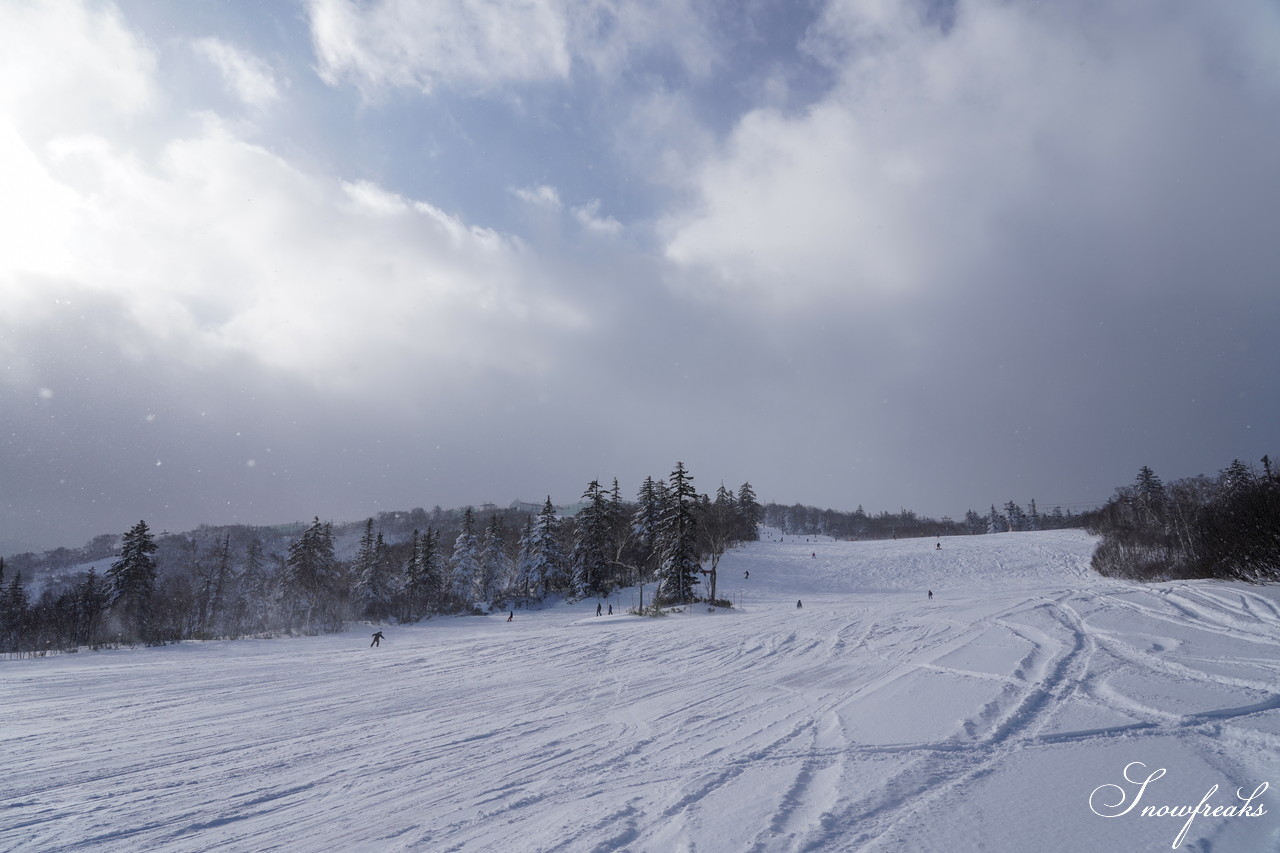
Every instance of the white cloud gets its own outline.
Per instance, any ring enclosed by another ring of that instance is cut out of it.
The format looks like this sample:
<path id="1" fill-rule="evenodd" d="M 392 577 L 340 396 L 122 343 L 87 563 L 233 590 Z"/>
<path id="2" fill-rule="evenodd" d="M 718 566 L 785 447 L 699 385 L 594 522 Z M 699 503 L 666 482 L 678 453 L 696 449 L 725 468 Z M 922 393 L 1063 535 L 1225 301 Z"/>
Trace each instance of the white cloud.
<path id="1" fill-rule="evenodd" d="M 716 137 L 704 124 L 697 105 L 686 92 L 675 90 L 657 90 L 640 94 L 632 103 L 621 124 L 613 128 L 613 144 L 627 161 L 650 164 L 646 177 L 655 183 L 669 185 L 683 189 L 699 164 L 715 152 Z"/>
<path id="2" fill-rule="evenodd" d="M 429 3 L 388 0 L 363 5 L 347 0 L 311 0 L 309 5 L 313 40 L 322 77 L 331 84 L 348 77 L 363 89 L 376 89 L 385 85 L 417 88 L 429 93 L 440 83 L 485 90 L 507 83 L 563 78 L 569 73 L 570 57 L 566 42 L 568 23 L 560 4 L 514 0 L 481 3 L 464 0 L 441 0 Z"/>
<path id="3" fill-rule="evenodd" d="M 159 99 L 154 81 L 155 57 L 149 47 L 126 28 L 116 8 L 106 5 L 87 7 L 69 0 L 62 2 L 0 4 L 0 185 L 5 189 L 0 195 L 0 307 L 19 316 L 17 305 L 34 312 L 38 291 L 15 287 L 10 281 L 18 269 L 40 277 L 58 277 L 73 268 L 72 246 L 77 212 L 84 199 L 59 178 L 63 168 L 57 151 L 85 133 L 123 132 L 151 113 Z"/>
<path id="4" fill-rule="evenodd" d="M 1123 233 L 1131 254 L 1150 256 L 1186 245 L 1198 228 L 1221 228 L 1187 193 L 1211 193 L 1217 180 L 1259 167 L 1271 173 L 1261 140 L 1275 137 L 1275 124 L 1259 106 L 1274 82 L 1274 67 L 1260 61 L 1250 30 L 1276 28 L 1276 9 L 1250 3 L 1250 14 L 1222 14 L 1206 4 L 1150 3 L 1087 7 L 960 0 L 947 26 L 925 14 L 923 3 L 832 2 L 806 45 L 835 71 L 839 82 L 825 97 L 800 114 L 761 109 L 745 115 L 721 147 L 687 175 L 695 203 L 663 221 L 667 257 L 683 266 L 711 274 L 698 280 L 774 303 L 802 304 L 834 296 L 873 297 L 908 293 L 929 294 L 988 276 L 1016 277 L 1017 255 L 1035 251 L 1026 230 L 1079 240 L 1101 237 L 1088 251 L 1104 254 Z M 1253 77 L 1242 89 L 1240 74 Z"/>
<path id="5" fill-rule="evenodd" d="M 585 205 L 573 208 L 573 216 L 585 229 L 596 234 L 611 235 L 620 233 L 623 228 L 622 224 L 614 218 L 609 216 L 600 216 L 599 212 L 601 204 L 599 200 L 593 200 Z"/>
<path id="6" fill-rule="evenodd" d="M 267 63 L 250 53 L 217 38 L 207 37 L 193 41 L 193 49 L 212 63 L 220 72 L 228 89 L 245 104 L 256 109 L 263 109 L 279 98 L 279 90 L 274 73 Z"/>
<path id="7" fill-rule="evenodd" d="M 428 3 L 394 0 L 358 3 L 353 0 L 309 0 L 312 37 L 321 76 L 332 85 L 348 79 L 367 94 L 388 86 L 412 88 L 431 94 L 439 85 L 471 91 L 490 92 L 503 86 L 560 81 L 569 77 L 576 63 L 588 69 L 607 80 L 626 67 L 636 52 L 668 54 L 693 76 L 705 76 L 718 62 L 713 32 L 702 17 L 699 4 L 687 0 L 467 0 L 434 0 Z"/>
<path id="8" fill-rule="evenodd" d="M 383 370 L 396 374 L 423 360 L 451 364 L 459 371 L 542 368 L 538 336 L 547 329 L 568 330 L 584 321 L 580 314 L 536 282 L 536 265 L 519 244 L 487 229 L 471 227 L 428 204 L 408 200 L 368 182 L 346 183 L 299 171 L 273 153 L 239 138 L 212 119 L 202 135 L 170 142 L 155 170 L 106 150 L 93 152 L 106 193 L 82 199 L 68 246 L 72 268 L 63 271 L 86 287 L 124 299 L 141 331 L 166 340 L 197 363 L 239 351 L 273 367 L 325 384 L 345 384 Z M 39 287 L 37 280 L 17 275 L 19 286 Z"/>
<path id="9" fill-rule="evenodd" d="M 558 278 L 540 273 L 540 263 L 521 241 L 465 222 L 428 203 L 404 197 L 369 181 L 350 181 L 300 168 L 264 146 L 251 143 L 218 116 L 205 115 L 182 136 L 163 137 L 164 117 L 146 130 L 145 156 L 134 146 L 139 134 L 108 115 L 86 128 L 84 116 L 42 104 L 41 91 L 81 104 L 86 91 L 121 115 L 155 107 L 156 72 L 150 55 L 111 12 L 84 13 L 67 4 L 52 4 L 44 17 L 7 6 L 0 12 L 15 29 L 0 28 L 10 45 L 21 45 L 35 63 L 66 37 L 60 22 L 85 42 L 66 67 L 30 70 L 30 92 L 6 75 L 3 93 L 8 110 L 0 124 L 0 178 L 17 191 L 0 194 L 0 315 L 6 325 L 31 326 L 46 316 L 50 281 L 68 299 L 82 293 L 85 303 L 119 305 L 134 325 L 118 335 L 119 345 L 140 356 L 162 341 L 172 362 L 203 367 L 246 356 L 261 364 L 324 386 L 372 384 L 380 394 L 397 385 L 416 389 L 492 372 L 526 375 L 548 369 L 563 334 L 589 325 L 588 315 L 562 295 Z M 46 120 L 50 111 L 61 115 L 62 126 Z M 204 43 L 214 56 L 235 56 Z M 447 367 L 422 374 L 423 363 Z"/>
<path id="10" fill-rule="evenodd" d="M 670 57 L 693 78 L 706 78 L 722 63 L 721 51 L 710 16 L 714 14 L 714 5 L 690 0 L 571 0 L 566 6 L 570 25 L 570 47 L 575 60 L 589 66 L 601 79 L 610 80 L 623 72 L 639 55 L 654 54 Z"/>
<path id="11" fill-rule="evenodd" d="M 572 207 L 570 212 L 574 221 L 586 231 L 598 235 L 614 235 L 621 232 L 623 228 L 622 224 L 614 218 L 600 215 L 601 202 L 596 198 L 585 204 Z M 546 185 L 530 187 L 513 188 L 509 191 L 524 203 L 536 209 L 557 215 L 564 209 L 564 205 L 556 188 Z"/>
<path id="12" fill-rule="evenodd" d="M 0 201 L 0 283 L 15 270 L 24 269 L 46 275 L 56 274 L 64 269 L 67 260 L 65 249 L 71 237 L 72 212 L 77 200 L 76 194 L 51 176 L 42 158 L 34 152 L 11 125 L 0 119 L 0 186 L 5 188 Z M 18 292 L 0 292 L 0 306 L 15 310 Z"/>
<path id="13" fill-rule="evenodd" d="M 511 192 L 522 201 L 535 207 L 541 208 L 552 211 L 559 211 L 562 206 L 558 191 L 553 187 L 546 185 L 541 185 L 534 187 L 513 188 Z"/>
<path id="14" fill-rule="evenodd" d="M 155 53 L 126 27 L 116 7 L 104 4 L 85 5 L 74 0 L 50 0 L 40 3 L 0 3 L 0 115 L 11 120 L 21 118 L 23 135 L 39 144 L 55 133 L 74 133 L 119 126 L 155 107 L 158 90 L 154 81 Z"/>

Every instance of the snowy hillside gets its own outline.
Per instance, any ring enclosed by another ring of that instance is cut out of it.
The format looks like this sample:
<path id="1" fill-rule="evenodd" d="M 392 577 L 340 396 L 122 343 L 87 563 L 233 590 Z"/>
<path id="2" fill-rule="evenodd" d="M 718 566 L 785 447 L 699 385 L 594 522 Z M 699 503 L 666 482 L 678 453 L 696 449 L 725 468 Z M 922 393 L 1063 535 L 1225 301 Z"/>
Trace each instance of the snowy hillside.
<path id="1" fill-rule="evenodd" d="M 0 850 L 157 851 L 1045 851 L 1280 850 L 1280 589 L 1204 582 L 1136 586 L 1088 574 L 1093 539 L 1076 530 L 927 540 L 856 543 L 774 537 L 727 553 L 721 564 L 721 596 L 741 603 L 738 612 L 695 610 L 661 619 L 595 615 L 595 601 L 506 616 L 437 619 L 417 626 L 387 628 L 383 646 L 369 649 L 370 626 L 327 637 L 209 643 L 1 662 Z M 1185 833 L 1170 808 L 1194 807 L 1216 786 Z M 611 602 L 619 615 L 637 596 L 629 590 Z"/>

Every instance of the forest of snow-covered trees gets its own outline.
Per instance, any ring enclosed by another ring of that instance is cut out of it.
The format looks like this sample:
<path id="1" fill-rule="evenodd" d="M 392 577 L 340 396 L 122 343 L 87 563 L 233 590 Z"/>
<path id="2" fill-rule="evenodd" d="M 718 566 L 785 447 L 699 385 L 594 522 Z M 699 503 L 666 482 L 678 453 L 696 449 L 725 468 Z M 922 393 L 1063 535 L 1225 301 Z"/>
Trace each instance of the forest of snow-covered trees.
<path id="1" fill-rule="evenodd" d="M 1280 582 L 1280 473 L 1264 455 L 1260 470 L 1236 459 L 1215 478 L 1200 476 L 1179 480 L 1166 486 L 1151 468 L 1143 465 L 1132 485 L 1122 487 L 1104 507 L 1089 516 L 1087 529 L 1103 537 L 1093 557 L 1093 568 L 1103 575 L 1148 580 L 1211 578 L 1257 582 Z"/>
<path id="2" fill-rule="evenodd" d="M 1011 499 L 998 508 L 993 504 L 985 514 L 969 510 L 962 521 L 955 521 L 946 516 L 940 520 L 920 516 L 909 510 L 868 514 L 860 505 L 853 513 L 798 504 L 789 506 L 766 502 L 763 509 L 763 522 L 786 533 L 805 535 L 827 535 L 840 539 L 880 539 L 982 534 L 987 533 L 1075 528 L 1084 526 L 1082 516 L 1055 506 L 1050 512 L 1041 513 L 1033 498 L 1026 509 Z"/>
<path id="3" fill-rule="evenodd" d="M 720 556 L 737 542 L 756 538 L 763 513 L 749 482 L 735 492 L 722 486 L 713 495 L 699 494 L 681 462 L 666 479 L 645 478 L 634 501 L 624 500 L 616 479 L 608 489 L 592 480 L 576 505 L 559 511 L 548 498 L 536 512 L 518 506 L 385 513 L 360 524 L 339 527 L 316 518 L 308 526 L 203 528 L 188 534 L 154 534 L 142 520 L 119 539 L 98 536 L 82 551 L 46 555 L 66 565 L 62 572 L 45 565 L 38 596 L 29 596 L 22 572 L 36 567 L 31 554 L 0 566 L 0 650 L 11 654 L 121 644 L 336 631 L 352 620 L 412 622 L 438 614 L 475 612 L 480 608 L 528 607 L 553 594 L 577 599 L 606 596 L 615 588 L 655 582 L 654 604 L 716 599 L 716 572 Z M 76 565 L 95 561 L 110 563 L 104 574 L 95 566 L 76 572 Z"/>
<path id="4" fill-rule="evenodd" d="M 1264 456 L 1261 471 L 1236 460 L 1216 478 L 1194 477 L 1165 486 L 1148 466 L 1100 509 L 1081 514 L 1009 502 L 983 513 L 968 511 L 962 521 L 921 517 L 910 511 L 871 513 L 759 502 L 750 484 L 702 495 L 681 462 L 666 479 L 645 478 L 633 500 L 624 499 L 618 483 L 589 482 L 578 503 L 559 509 L 551 503 L 391 512 L 341 527 L 325 521 L 269 527 L 203 527 L 185 534 L 153 533 L 143 520 L 120 536 L 99 535 L 83 547 L 0 559 L 0 653 L 23 654 L 140 643 L 338 631 L 352 620 L 406 623 L 437 615 L 534 606 L 550 594 L 576 599 L 603 598 L 619 588 L 654 583 L 653 606 L 716 600 L 719 557 L 738 542 L 756 539 L 762 523 L 792 535 L 824 535 L 842 539 L 885 539 L 1084 527 L 1102 537 L 1092 564 L 1103 575 L 1143 579 L 1211 577 L 1259 582 L 1280 580 L 1280 474 Z"/>

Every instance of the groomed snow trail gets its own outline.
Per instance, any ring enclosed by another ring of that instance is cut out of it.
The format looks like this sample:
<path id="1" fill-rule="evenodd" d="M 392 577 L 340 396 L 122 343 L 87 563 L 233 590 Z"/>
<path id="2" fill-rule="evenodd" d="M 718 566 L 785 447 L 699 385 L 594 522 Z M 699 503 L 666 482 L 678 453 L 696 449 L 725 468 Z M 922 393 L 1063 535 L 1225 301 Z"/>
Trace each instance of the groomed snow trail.
<path id="1" fill-rule="evenodd" d="M 855 543 L 777 536 L 732 551 L 721 561 L 721 594 L 740 603 L 735 612 L 698 609 L 660 619 L 595 616 L 595 600 L 534 611 L 388 627 L 382 648 L 368 649 L 369 627 L 327 637 L 206 643 L 0 662 L 0 851 L 65 851 L 895 851 L 1170 850 L 1186 818 L 1138 816 L 1141 806 L 1194 806 L 1216 784 L 1211 806 L 1239 805 L 1234 791 L 1270 782 L 1259 817 L 1196 817 L 1179 850 L 1280 851 L 1280 589 L 1204 582 L 1140 585 L 1102 580 L 1086 571 L 1094 540 L 1074 530 L 927 540 Z M 1107 819 L 1090 809 L 1123 780 L 1130 762 L 1167 770 L 1132 812 Z M 619 614 L 635 601 L 629 590 L 612 602 Z"/>

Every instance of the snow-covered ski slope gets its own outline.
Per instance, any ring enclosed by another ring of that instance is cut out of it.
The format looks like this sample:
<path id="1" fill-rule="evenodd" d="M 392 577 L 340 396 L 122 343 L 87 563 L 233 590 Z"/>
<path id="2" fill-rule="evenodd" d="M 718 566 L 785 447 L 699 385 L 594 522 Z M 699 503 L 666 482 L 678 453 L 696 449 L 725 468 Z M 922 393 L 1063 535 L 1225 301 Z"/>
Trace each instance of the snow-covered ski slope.
<path id="1" fill-rule="evenodd" d="M 595 617 L 595 600 L 489 617 L 435 619 L 417 626 L 384 628 L 388 641 L 370 650 L 368 625 L 337 636 L 209 643 L 0 662 L 0 850 L 30 851 L 1091 851 L 1265 851 L 1280 849 L 1280 589 L 1189 581 L 1146 586 L 1103 580 L 1086 571 L 1094 540 L 1075 530 L 928 540 L 863 543 L 770 539 L 731 551 L 722 559 L 721 595 L 739 600 L 739 612 L 696 610 L 667 618 Z M 1273 785 L 1247 805 L 1263 814 L 1225 816 L 1264 781 Z M 1217 787 L 1180 840 L 1186 819 L 1167 810 L 1196 806 Z M 613 601 L 616 613 L 633 602 L 631 590 Z M 1146 807 L 1164 808 L 1165 816 L 1140 816 Z"/>

